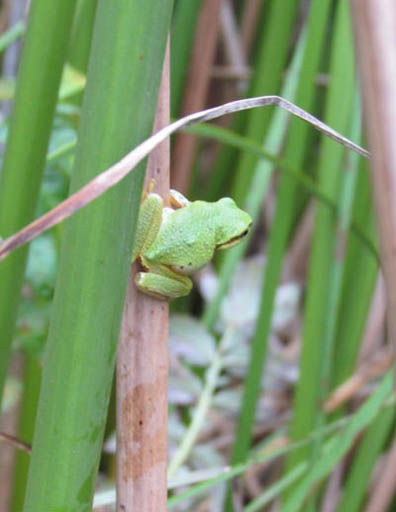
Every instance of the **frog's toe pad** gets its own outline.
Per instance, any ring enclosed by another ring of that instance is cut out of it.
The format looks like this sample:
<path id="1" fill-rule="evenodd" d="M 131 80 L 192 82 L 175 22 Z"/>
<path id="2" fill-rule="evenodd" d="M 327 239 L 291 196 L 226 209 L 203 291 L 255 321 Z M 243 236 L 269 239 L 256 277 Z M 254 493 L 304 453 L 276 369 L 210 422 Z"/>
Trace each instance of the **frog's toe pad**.
<path id="1" fill-rule="evenodd" d="M 161 300 L 166 300 L 180 297 L 188 295 L 190 293 L 192 286 L 191 280 L 187 278 L 175 279 L 150 272 L 138 272 L 135 277 L 135 284 L 140 291 Z"/>

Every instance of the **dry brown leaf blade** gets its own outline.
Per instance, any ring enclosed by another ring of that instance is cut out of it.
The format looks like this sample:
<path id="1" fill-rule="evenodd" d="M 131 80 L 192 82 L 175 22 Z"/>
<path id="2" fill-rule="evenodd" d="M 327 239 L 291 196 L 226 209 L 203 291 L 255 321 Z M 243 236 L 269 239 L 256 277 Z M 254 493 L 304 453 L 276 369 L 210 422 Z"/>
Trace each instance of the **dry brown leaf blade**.
<path id="1" fill-rule="evenodd" d="M 277 106 L 312 125 L 320 132 L 362 156 L 370 158 L 369 152 L 342 135 L 318 119 L 289 101 L 277 96 L 263 96 L 234 101 L 202 111 L 191 114 L 176 121 L 165 127 L 144 141 L 119 161 L 109 168 L 98 175 L 87 184 L 54 208 L 2 242 L 0 246 L 0 261 L 14 250 L 30 241 L 60 222 L 66 219 L 117 184 L 143 160 L 151 151 L 172 134 L 186 127 L 214 119 L 224 115 L 259 107 L 272 106 Z"/>

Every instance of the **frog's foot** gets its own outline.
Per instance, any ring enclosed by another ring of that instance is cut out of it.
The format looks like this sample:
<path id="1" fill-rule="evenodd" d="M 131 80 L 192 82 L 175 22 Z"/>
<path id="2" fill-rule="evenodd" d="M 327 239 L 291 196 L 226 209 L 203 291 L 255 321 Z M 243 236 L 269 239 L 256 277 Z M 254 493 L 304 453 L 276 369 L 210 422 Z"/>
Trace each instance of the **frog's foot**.
<path id="1" fill-rule="evenodd" d="M 179 275 L 168 269 L 161 266 L 154 271 L 142 272 L 137 273 L 135 277 L 135 284 L 139 290 L 147 294 L 162 300 L 166 300 L 180 297 L 188 295 L 192 288 L 192 281 L 188 277 Z"/>
<path id="2" fill-rule="evenodd" d="M 154 178 L 149 181 L 149 183 L 147 189 L 144 189 L 142 193 L 142 203 L 143 203 L 149 194 L 153 193 L 156 183 L 155 179 Z"/>
<path id="3" fill-rule="evenodd" d="M 149 193 L 144 200 L 140 207 L 139 214 L 134 243 L 132 258 L 132 263 L 136 260 L 138 256 L 144 254 L 150 247 L 158 234 L 162 220 L 163 202 L 160 195 L 153 193 Z"/>
<path id="4" fill-rule="evenodd" d="M 176 190 L 172 189 L 171 188 L 169 195 L 169 202 L 171 206 L 173 209 L 177 209 L 185 207 L 189 205 L 190 201 L 182 194 Z"/>

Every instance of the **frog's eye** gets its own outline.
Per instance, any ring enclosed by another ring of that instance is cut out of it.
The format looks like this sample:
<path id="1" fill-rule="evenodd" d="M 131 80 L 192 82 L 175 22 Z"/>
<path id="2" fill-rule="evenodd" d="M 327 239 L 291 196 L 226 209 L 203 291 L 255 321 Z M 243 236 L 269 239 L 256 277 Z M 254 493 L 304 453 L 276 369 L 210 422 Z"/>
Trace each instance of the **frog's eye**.
<path id="1" fill-rule="evenodd" d="M 249 232 L 249 228 L 245 230 L 240 234 L 232 238 L 226 242 L 221 244 L 218 244 L 216 248 L 219 249 L 224 249 L 232 247 L 240 242 L 240 240 L 247 236 Z"/>

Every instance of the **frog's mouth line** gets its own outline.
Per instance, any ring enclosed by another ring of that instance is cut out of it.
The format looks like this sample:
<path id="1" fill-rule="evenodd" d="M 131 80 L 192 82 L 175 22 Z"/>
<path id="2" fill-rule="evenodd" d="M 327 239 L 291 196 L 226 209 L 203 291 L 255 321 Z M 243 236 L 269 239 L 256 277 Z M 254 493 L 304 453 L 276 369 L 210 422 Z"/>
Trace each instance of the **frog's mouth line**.
<path id="1" fill-rule="evenodd" d="M 224 249 L 229 248 L 237 244 L 239 241 L 247 236 L 249 232 L 249 228 L 242 232 L 241 234 L 234 237 L 227 242 L 226 243 L 217 245 L 217 249 Z"/>

